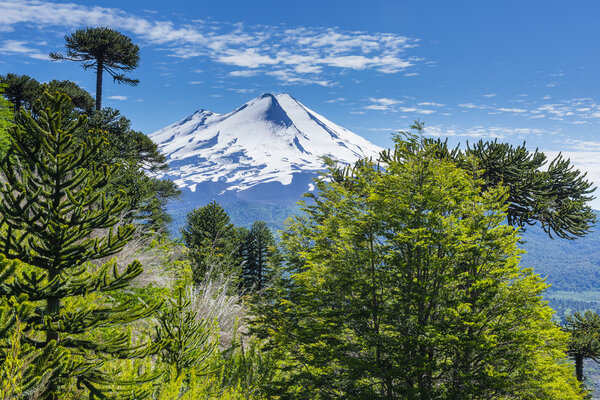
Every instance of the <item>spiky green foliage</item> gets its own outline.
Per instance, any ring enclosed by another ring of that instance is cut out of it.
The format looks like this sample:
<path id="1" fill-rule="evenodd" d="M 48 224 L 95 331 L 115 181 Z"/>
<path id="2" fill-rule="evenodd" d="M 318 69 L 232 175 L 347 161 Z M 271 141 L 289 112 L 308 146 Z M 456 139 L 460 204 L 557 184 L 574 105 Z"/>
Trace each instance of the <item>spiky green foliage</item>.
<path id="1" fill-rule="evenodd" d="M 209 366 L 206 362 L 215 349 L 217 342 L 211 336 L 213 328 L 213 322 L 204 319 L 198 320 L 196 313 L 190 309 L 190 300 L 185 298 L 184 288 L 178 288 L 176 299 L 169 299 L 158 319 L 159 324 L 156 330 L 156 341 L 165 344 L 160 354 L 163 361 L 175 368 L 175 380 L 183 374 L 193 369 L 195 374 L 210 373 Z"/>
<path id="2" fill-rule="evenodd" d="M 566 336 L 551 320 L 552 312 L 542 300 L 542 293 L 547 286 L 539 276 L 519 266 L 517 230 L 503 223 L 506 217 L 504 189 L 481 190 L 482 180 L 474 179 L 472 172 L 459 169 L 453 163 L 436 157 L 435 150 L 414 136 L 404 140 L 398 139 L 384 171 L 367 159 L 347 169 L 332 168 L 323 180 L 318 181 L 313 205 L 304 206 L 306 215 L 290 222 L 282 237 L 285 270 L 281 277 L 285 284 L 277 288 L 256 320 L 263 333 L 272 338 L 274 347 L 286 350 L 289 358 L 282 358 L 279 378 L 272 382 L 270 393 L 283 399 L 581 399 L 580 387 L 566 358 Z"/>
<path id="3" fill-rule="evenodd" d="M 21 295 L 17 298 L 13 296 L 0 296 L 0 399 L 5 400 L 21 398 L 34 398 L 43 397 L 48 391 L 49 382 L 56 379 L 69 368 L 69 364 L 66 352 L 58 347 L 56 341 L 52 341 L 42 349 L 37 349 L 30 343 L 23 340 L 24 335 L 32 335 L 32 328 L 28 321 L 35 318 L 36 304 L 28 300 L 26 295 Z M 0 283 L 11 281 L 18 270 L 27 269 L 26 265 L 16 260 L 10 261 L 0 254 Z"/>
<path id="4" fill-rule="evenodd" d="M 551 236 L 555 235 L 560 238 L 575 239 L 589 233 L 597 217 L 588 203 L 595 198 L 591 195 L 595 190 L 592 182 L 586 179 L 586 174 L 574 168 L 570 161 L 559 154 L 548 165 L 548 157 L 537 149 L 532 152 L 523 145 L 517 146 L 496 141 L 479 141 L 463 150 L 457 148 L 449 149 L 446 141 L 426 139 L 427 144 L 436 147 L 436 156 L 452 161 L 462 168 L 473 171 L 479 171 L 484 181 L 482 191 L 501 185 L 507 188 L 508 192 L 507 202 L 508 206 L 507 217 L 509 224 L 522 227 L 539 223 L 544 231 Z M 417 123 L 413 127 L 421 132 L 424 125 Z"/>
<path id="5" fill-rule="evenodd" d="M 68 353 L 69 368 L 56 379 L 49 380 L 49 398 L 56 398 L 62 389 L 73 380 L 96 396 L 101 395 L 103 386 L 113 384 L 117 378 L 102 371 L 103 362 L 109 357 L 124 358 L 143 355 L 150 348 L 132 347 L 124 325 L 151 314 L 155 308 L 128 303 L 118 303 L 98 295 L 126 287 L 143 269 L 137 260 L 122 268 L 112 261 L 98 267 L 90 262 L 117 254 L 131 238 L 135 228 L 131 225 L 119 226 L 119 217 L 128 207 L 118 196 L 108 197 L 103 189 L 110 183 L 119 165 L 98 165 L 92 162 L 106 144 L 100 133 L 86 140 L 74 140 L 74 134 L 85 122 L 85 118 L 71 119 L 69 100 L 67 95 L 45 92 L 34 118 L 31 113 L 22 110 L 16 126 L 10 130 L 11 148 L 0 166 L 0 249 L 7 258 L 25 261 L 32 268 L 20 269 L 0 283 L 0 296 L 7 298 L 25 296 L 37 305 L 35 313 L 27 319 L 29 330 L 23 334 L 23 341 L 39 348 L 56 343 L 60 350 Z M 130 396 L 135 390 L 130 386 L 124 388 L 123 396 Z"/>
<path id="6" fill-rule="evenodd" d="M 121 217 L 126 221 L 144 225 L 154 231 L 166 231 L 171 218 L 166 211 L 167 202 L 179 196 L 180 192 L 172 181 L 158 178 L 147 174 L 165 171 L 168 167 L 165 157 L 159 152 L 156 144 L 146 135 L 131 128 L 131 122 L 116 110 L 106 108 L 94 114 L 88 124 L 93 130 L 99 129 L 103 131 L 109 144 L 98 158 L 98 162 L 113 163 L 120 163 L 122 166 L 108 189 L 114 193 L 123 192 L 122 196 L 127 198 L 129 205 L 129 212 Z M 86 129 L 80 135 L 86 136 Z"/>
<path id="7" fill-rule="evenodd" d="M 0 159 L 3 158 L 7 151 L 10 143 L 9 138 L 7 131 L 13 124 L 14 117 L 12 110 L 12 104 L 7 100 L 5 98 L 3 93 L 7 86 L 0 84 Z"/>
<path id="8" fill-rule="evenodd" d="M 27 109 L 31 109 L 34 101 L 41 93 L 39 82 L 32 78 L 26 75 L 19 75 L 11 73 L 7 73 L 6 75 L 0 76 L 0 83 L 6 85 L 6 89 L 5 94 L 7 99 L 13 104 L 16 113 L 21 107 L 25 107 Z"/>
<path id="9" fill-rule="evenodd" d="M 268 263 L 272 253 L 275 242 L 272 233 L 264 221 L 255 221 L 240 243 L 240 247 L 243 249 L 242 256 L 242 283 L 246 289 L 254 289 L 259 291 L 263 289 L 267 281 L 268 271 Z"/>
<path id="10" fill-rule="evenodd" d="M 576 375 L 579 381 L 583 381 L 584 377 L 583 362 L 586 358 L 591 359 L 600 364 L 600 317 L 597 313 L 590 311 L 586 311 L 583 315 L 578 312 L 566 317 L 565 326 L 566 331 L 570 333 L 569 352 L 575 361 Z"/>
<path id="11" fill-rule="evenodd" d="M 82 66 L 85 70 L 90 69 L 96 71 L 96 110 L 101 110 L 102 84 L 102 75 L 105 70 L 112 77 L 114 82 L 128 84 L 134 86 L 138 84 L 139 80 L 129 78 L 117 71 L 130 71 L 136 68 L 139 62 L 139 47 L 133 44 L 130 38 L 113 29 L 105 27 L 79 29 L 71 35 L 65 35 L 66 56 L 60 53 L 50 53 L 50 58 L 54 60 L 66 60 L 82 62 Z"/>
<path id="12" fill-rule="evenodd" d="M 209 273 L 214 275 L 239 276 L 238 244 L 235 229 L 228 215 L 220 205 L 213 201 L 205 206 L 195 209 L 187 215 L 185 225 L 182 229 L 182 238 L 189 250 L 189 256 L 192 262 L 193 278 L 196 283 L 200 283 Z"/>
<path id="13" fill-rule="evenodd" d="M 39 98 L 45 89 L 47 89 L 52 92 L 59 92 L 67 94 L 71 99 L 76 110 L 81 113 L 91 114 L 94 107 L 94 100 L 89 93 L 80 87 L 74 82 L 66 80 L 54 80 L 50 81 L 46 84 L 41 84 L 36 80 L 26 75 L 20 75 L 9 73 L 0 77 L 0 82 L 6 84 L 6 96 L 14 105 L 15 112 L 19 110 L 21 106 L 28 110 L 32 111 L 35 100 Z"/>

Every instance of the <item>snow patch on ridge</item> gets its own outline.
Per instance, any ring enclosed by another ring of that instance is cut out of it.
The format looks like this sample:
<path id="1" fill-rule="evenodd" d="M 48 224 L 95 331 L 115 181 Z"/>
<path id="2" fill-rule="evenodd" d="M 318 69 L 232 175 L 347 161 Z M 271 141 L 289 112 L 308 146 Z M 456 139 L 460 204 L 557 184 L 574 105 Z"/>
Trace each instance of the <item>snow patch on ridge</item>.
<path id="1" fill-rule="evenodd" d="M 225 191 L 242 191 L 260 184 L 276 182 L 286 185 L 292 184 L 294 173 L 316 172 L 324 169 L 323 157 L 327 156 L 343 163 L 351 163 L 362 157 L 376 157 L 382 149 L 311 110 L 286 93 L 275 95 L 265 93 L 227 114 L 218 114 L 205 110 L 200 110 L 186 118 L 151 134 L 150 138 L 157 143 L 161 152 L 166 156 L 171 168 L 166 174 L 158 175 L 170 178 L 180 187 L 195 191 L 198 184 L 206 182 L 224 183 Z"/>

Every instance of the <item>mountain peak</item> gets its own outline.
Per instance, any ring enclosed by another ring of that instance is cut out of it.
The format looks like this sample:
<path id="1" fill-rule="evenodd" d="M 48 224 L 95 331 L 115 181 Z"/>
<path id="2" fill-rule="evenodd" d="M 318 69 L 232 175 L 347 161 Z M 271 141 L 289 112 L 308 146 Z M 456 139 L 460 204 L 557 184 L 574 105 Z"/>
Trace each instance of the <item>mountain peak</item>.
<path id="1" fill-rule="evenodd" d="M 200 110 L 188 117 L 150 135 L 165 155 L 171 167 L 167 176 L 175 181 L 178 186 L 194 190 L 199 183 L 217 182 L 227 191 L 245 190 L 262 183 L 277 182 L 283 185 L 290 184 L 295 174 L 324 170 L 323 155 L 336 159 L 343 163 L 351 163 L 362 157 L 377 155 L 381 149 L 359 136 L 317 114 L 286 93 L 276 94 L 264 93 L 227 114 L 217 114 L 204 110 Z"/>

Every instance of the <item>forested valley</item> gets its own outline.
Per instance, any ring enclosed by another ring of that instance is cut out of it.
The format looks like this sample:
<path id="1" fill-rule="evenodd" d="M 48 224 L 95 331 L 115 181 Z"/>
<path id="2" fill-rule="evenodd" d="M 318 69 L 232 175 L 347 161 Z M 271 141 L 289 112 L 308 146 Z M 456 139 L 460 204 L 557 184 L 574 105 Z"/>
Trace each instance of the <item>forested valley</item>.
<path id="1" fill-rule="evenodd" d="M 218 202 L 204 204 L 188 214 L 178 237 L 170 234 L 166 204 L 179 196 L 174 182 L 156 179 L 152 173 L 169 168 L 156 145 L 117 110 L 101 106 L 103 69 L 118 83 L 137 85 L 138 81 L 123 74 L 138 67 L 138 49 L 126 36 L 107 28 L 88 28 L 66 36 L 67 54 L 52 53 L 52 58 L 77 61 L 97 73 L 96 99 L 72 81 L 56 80 L 43 84 L 18 72 L 2 76 L 0 119 L 0 399 L 567 399 L 588 398 L 583 364 L 600 356 L 600 317 L 592 312 L 574 313 L 558 323 L 543 296 L 549 285 L 532 269 L 521 263 L 520 228 L 537 224 L 551 240 L 576 240 L 591 231 L 597 216 L 588 205 L 594 189 L 585 176 L 560 156 L 549 163 L 544 153 L 495 141 L 481 141 L 466 148 L 450 148 L 446 142 L 424 137 L 421 122 L 394 137 L 394 146 L 376 159 L 363 159 L 348 167 L 327 159 L 327 169 L 281 232 L 273 232 L 263 220 L 236 227 Z"/>

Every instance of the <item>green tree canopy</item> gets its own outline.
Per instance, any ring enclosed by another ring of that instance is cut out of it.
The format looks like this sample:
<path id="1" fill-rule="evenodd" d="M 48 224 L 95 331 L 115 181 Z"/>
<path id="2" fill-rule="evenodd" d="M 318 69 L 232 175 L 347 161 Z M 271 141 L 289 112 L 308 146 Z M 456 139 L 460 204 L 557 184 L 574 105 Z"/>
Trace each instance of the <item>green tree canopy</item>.
<path id="1" fill-rule="evenodd" d="M 127 77 L 118 71 L 130 71 L 136 68 L 139 62 L 139 47 L 132 43 L 131 39 L 117 31 L 107 27 L 96 27 L 77 30 L 73 34 L 65 36 L 66 55 L 59 53 L 50 53 L 50 58 L 54 60 L 67 60 L 81 62 L 84 69 L 91 69 L 96 71 L 96 110 L 101 110 L 102 86 L 102 77 L 104 70 L 112 77 L 114 82 L 130 84 L 134 86 L 138 84 L 139 80 Z"/>
<path id="2" fill-rule="evenodd" d="M 260 332 L 271 338 L 273 345 L 285 352 L 280 365 L 280 380 L 273 381 L 272 394 L 291 399 L 487 399 L 510 398 L 545 399 L 581 399 L 580 387 L 566 358 L 566 336 L 551 320 L 552 310 L 545 305 L 542 294 L 547 285 L 529 269 L 520 267 L 517 230 L 506 224 L 506 191 L 502 188 L 483 189 L 484 181 L 436 155 L 438 148 L 411 136 L 407 141 L 398 139 L 384 171 L 366 159 L 347 169 L 332 168 L 318 184 L 313 204 L 304 207 L 305 215 L 293 219 L 282 235 L 284 270 L 281 285 L 272 289 L 256 322 Z"/>
<path id="3" fill-rule="evenodd" d="M 229 275 L 236 274 L 235 270 L 239 268 L 238 251 L 238 242 L 235 228 L 225 210 L 215 201 L 189 212 L 186 218 L 186 222 L 181 232 L 183 241 L 189 250 L 189 256 L 192 262 L 193 273 L 195 282 L 201 282 L 208 273 Z"/>
<path id="4" fill-rule="evenodd" d="M 6 84 L 5 94 L 6 98 L 14 105 L 14 110 L 17 111 L 23 106 L 27 109 L 31 109 L 34 101 L 38 98 L 41 93 L 39 82 L 32 78 L 26 75 L 20 75 L 9 73 L 0 77 L 0 83 Z"/>
<path id="5" fill-rule="evenodd" d="M 584 378 L 583 367 L 583 363 L 586 358 L 591 359 L 600 364 L 600 316 L 594 312 L 590 311 L 586 311 L 583 315 L 577 312 L 571 316 L 567 316 L 565 325 L 566 331 L 570 333 L 569 352 L 575 361 L 576 375 L 579 381 L 582 382 Z"/>
<path id="6" fill-rule="evenodd" d="M 268 273 L 268 264 L 272 253 L 272 249 L 275 243 L 272 233 L 264 221 L 255 221 L 240 243 L 240 247 L 243 248 L 242 261 L 242 282 L 245 288 L 249 289 L 262 290 L 266 285 Z"/>
<path id="7" fill-rule="evenodd" d="M 441 158 L 451 160 L 460 167 L 469 170 L 483 178 L 482 191 L 502 185 L 508 189 L 507 205 L 507 220 L 509 224 L 522 227 L 539 223 L 547 234 L 567 239 L 574 239 L 589 233 L 597 218 L 588 203 L 595 198 L 591 195 L 595 190 L 592 182 L 586 179 L 586 174 L 574 168 L 570 161 L 559 154 L 548 164 L 548 157 L 537 149 L 532 152 L 523 145 L 517 146 L 496 141 L 479 141 L 474 144 L 467 143 L 466 149 L 450 149 L 445 141 L 438 139 L 423 139 L 426 144 L 437 148 L 436 155 Z M 417 123 L 411 127 L 422 133 L 423 124 Z M 386 162 L 389 154 L 382 160 Z"/>
<path id="8" fill-rule="evenodd" d="M 69 107 L 69 96 L 44 92 L 35 117 L 22 109 L 16 126 L 10 129 L 11 149 L 0 165 L 0 249 L 7 258 L 23 260 L 32 268 L 13 270 L 11 274 L 1 274 L 0 296 L 7 298 L 24 296 L 37 305 L 35 314 L 27 319 L 28 328 L 21 340 L 34 347 L 58 346 L 61 352 L 68 352 L 68 365 L 58 378 L 50 380 L 45 399 L 57 399 L 65 385 L 77 383 L 95 396 L 102 396 L 103 389 L 119 380 L 101 369 L 105 359 L 134 357 L 144 353 L 144 348 L 130 346 L 129 334 L 122 326 L 154 312 L 150 307 L 106 299 L 96 302 L 82 302 L 83 297 L 89 300 L 101 294 L 125 287 L 143 271 L 140 263 L 135 261 L 123 268 L 112 262 L 96 267 L 90 262 L 115 255 L 131 239 L 135 229 L 132 225 L 119 225 L 120 216 L 127 208 L 127 204 L 117 196 L 110 196 L 103 190 L 112 180 L 119 165 L 93 164 L 88 168 L 81 168 L 101 154 L 106 142 L 99 132 L 88 140 L 75 140 L 75 134 L 85 122 L 85 116 L 73 121 L 71 113 L 63 114 Z M 146 378 L 132 382 L 122 382 L 127 397 L 134 392 L 136 383 Z"/>
<path id="9" fill-rule="evenodd" d="M 0 82 L 6 84 L 6 96 L 14 105 L 15 111 L 19 110 L 21 106 L 30 111 L 34 111 L 33 106 L 35 102 L 41 95 L 45 88 L 52 92 L 59 92 L 67 94 L 71 99 L 73 108 L 80 113 L 91 115 L 94 107 L 94 100 L 89 93 L 80 87 L 74 82 L 66 80 L 61 81 L 57 80 L 53 80 L 45 84 L 40 83 L 36 80 L 26 75 L 18 75 L 10 73 L 0 77 Z"/>
<path id="10" fill-rule="evenodd" d="M 3 158 L 7 151 L 10 143 L 9 136 L 7 131 L 13 124 L 14 116 L 12 111 L 13 109 L 12 104 L 7 100 L 5 98 L 3 93 L 5 89 L 4 84 L 0 84 L 0 159 Z"/>

